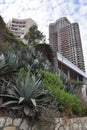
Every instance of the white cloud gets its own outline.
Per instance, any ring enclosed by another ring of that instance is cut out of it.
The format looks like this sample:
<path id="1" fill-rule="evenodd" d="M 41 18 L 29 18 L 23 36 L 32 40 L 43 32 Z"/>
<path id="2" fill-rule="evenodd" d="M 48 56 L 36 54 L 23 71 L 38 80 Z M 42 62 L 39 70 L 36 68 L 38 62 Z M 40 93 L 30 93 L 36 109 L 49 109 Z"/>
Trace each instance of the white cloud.
<path id="1" fill-rule="evenodd" d="M 12 4 L 16 1 L 14 0 L 0 0 L 0 4 L 4 5 L 11 4 Z"/>
<path id="2" fill-rule="evenodd" d="M 48 27 L 49 23 L 55 22 L 58 18 L 65 16 L 72 22 L 78 22 L 80 27 L 81 36 L 83 49 L 85 62 L 86 68 L 86 72 L 87 70 L 87 48 L 87 35 L 86 37 L 87 31 L 87 1 L 85 0 L 0 0 L 0 13 L 4 18 L 4 19 L 6 22 L 14 17 L 19 18 L 27 18 L 29 17 L 36 21 L 39 27 L 39 29 L 47 35 L 47 40 L 48 38 Z"/>
<path id="3" fill-rule="evenodd" d="M 85 0 L 79 0 L 79 3 L 82 4 L 87 4 L 87 1 Z"/>

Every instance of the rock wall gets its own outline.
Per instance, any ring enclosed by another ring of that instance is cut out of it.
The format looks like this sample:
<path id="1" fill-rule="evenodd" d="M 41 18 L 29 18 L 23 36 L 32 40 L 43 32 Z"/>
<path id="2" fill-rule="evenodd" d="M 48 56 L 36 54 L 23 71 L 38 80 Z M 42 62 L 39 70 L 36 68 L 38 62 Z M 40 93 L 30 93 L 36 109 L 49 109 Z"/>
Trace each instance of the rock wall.
<path id="1" fill-rule="evenodd" d="M 55 120 L 51 122 L 49 121 L 41 121 L 37 123 L 33 126 L 31 126 L 29 122 L 25 119 L 18 118 L 14 119 L 10 117 L 0 117 L 0 130 L 87 130 L 87 117 L 79 118 L 68 119 L 60 118 L 55 118 Z"/>

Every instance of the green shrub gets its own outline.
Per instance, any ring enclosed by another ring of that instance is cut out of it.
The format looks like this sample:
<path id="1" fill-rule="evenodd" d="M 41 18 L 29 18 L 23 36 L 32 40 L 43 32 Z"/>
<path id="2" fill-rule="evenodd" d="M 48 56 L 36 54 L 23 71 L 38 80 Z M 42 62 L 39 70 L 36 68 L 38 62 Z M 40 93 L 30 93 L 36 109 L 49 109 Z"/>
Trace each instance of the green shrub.
<path id="1" fill-rule="evenodd" d="M 77 96 L 66 92 L 62 89 L 61 88 L 62 83 L 59 77 L 57 77 L 57 76 L 46 71 L 41 70 L 40 73 L 41 73 L 43 82 L 46 84 L 48 89 L 54 94 L 55 98 L 58 103 L 60 110 L 66 112 L 71 115 L 71 114 L 75 114 L 81 116 L 79 115 L 83 115 L 85 111 L 85 107 L 81 102 L 79 98 Z"/>
<path id="2" fill-rule="evenodd" d="M 49 85 L 53 86 L 54 89 L 56 86 L 60 88 L 61 88 L 62 84 L 62 80 L 61 82 L 60 77 L 56 76 L 56 75 L 51 73 L 51 72 L 41 70 L 40 72 L 42 76 L 43 81 L 48 85 L 49 88 Z M 54 86 L 55 86 L 55 87 L 54 88 Z"/>

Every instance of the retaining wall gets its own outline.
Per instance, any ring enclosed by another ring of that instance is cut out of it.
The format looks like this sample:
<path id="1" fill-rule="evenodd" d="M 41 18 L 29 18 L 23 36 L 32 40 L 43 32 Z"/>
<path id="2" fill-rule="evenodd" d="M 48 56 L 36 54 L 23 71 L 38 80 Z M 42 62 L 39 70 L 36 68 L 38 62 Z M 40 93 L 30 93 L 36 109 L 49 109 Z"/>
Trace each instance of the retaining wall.
<path id="1" fill-rule="evenodd" d="M 79 118 L 68 119 L 60 118 L 55 118 L 54 122 L 50 123 L 52 122 L 46 121 L 41 121 L 37 123 L 33 126 L 31 126 L 29 122 L 25 119 L 18 118 L 14 119 L 10 117 L 0 117 L 0 130 L 87 130 L 87 117 Z"/>

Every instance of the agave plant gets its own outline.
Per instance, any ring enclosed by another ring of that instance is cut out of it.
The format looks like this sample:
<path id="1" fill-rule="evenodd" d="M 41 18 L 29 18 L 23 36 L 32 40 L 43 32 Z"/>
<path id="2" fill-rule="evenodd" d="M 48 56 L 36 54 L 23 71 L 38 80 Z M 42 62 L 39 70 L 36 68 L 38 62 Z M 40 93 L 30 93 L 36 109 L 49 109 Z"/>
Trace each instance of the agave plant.
<path id="1" fill-rule="evenodd" d="M 8 88 L 8 93 L 7 95 L 3 94 L 0 94 L 0 97 L 6 97 L 10 99 L 5 102 L 6 103 L 1 104 L 0 108 L 1 107 L 10 107 L 11 109 L 15 109 L 19 110 L 19 109 L 23 110 L 24 114 L 28 116 L 29 117 L 30 117 L 34 118 L 37 113 L 39 112 L 38 108 L 42 105 L 42 106 L 46 104 L 50 103 L 51 97 L 50 99 L 51 94 L 46 90 L 45 91 L 44 86 L 40 78 L 40 76 L 36 77 L 34 76 L 36 75 L 30 75 L 30 73 L 28 72 L 24 72 L 22 69 L 18 75 L 15 81 L 15 85 L 12 85 L 9 90 Z"/>
<path id="2" fill-rule="evenodd" d="M 16 57 L 15 53 L 11 52 L 9 52 L 5 55 L 6 54 L 2 54 L 0 57 L 0 76 L 6 75 L 7 74 L 11 74 L 11 73 L 16 71 L 19 66 L 19 60 L 17 56 Z"/>
<path id="3" fill-rule="evenodd" d="M 49 70 L 51 63 L 50 65 L 49 61 L 46 60 L 41 52 L 34 50 L 36 49 L 32 46 L 30 45 L 26 47 L 23 51 L 20 58 L 22 63 L 20 63 L 24 66 L 23 67 L 27 68 L 29 64 L 32 68 L 32 71 L 34 71 L 34 74 L 36 70 L 39 69 L 48 69 Z M 21 58 L 22 56 L 22 60 Z"/>

